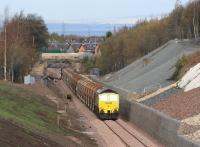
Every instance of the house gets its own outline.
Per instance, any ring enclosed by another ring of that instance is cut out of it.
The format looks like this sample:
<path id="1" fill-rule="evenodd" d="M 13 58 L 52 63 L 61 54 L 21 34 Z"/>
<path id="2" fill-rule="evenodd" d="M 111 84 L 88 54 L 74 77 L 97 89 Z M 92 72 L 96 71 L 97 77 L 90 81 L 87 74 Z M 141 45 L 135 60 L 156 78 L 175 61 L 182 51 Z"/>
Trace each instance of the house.
<path id="1" fill-rule="evenodd" d="M 68 48 L 67 53 L 75 53 L 74 49 L 70 44 L 69 50 Z"/>
<path id="2" fill-rule="evenodd" d="M 79 52 L 89 52 L 95 54 L 95 49 L 97 45 L 96 43 L 86 43 L 84 44 L 83 44 L 79 50 Z"/>
<path id="3" fill-rule="evenodd" d="M 95 54 L 96 56 L 96 54 L 99 50 L 98 51 L 99 45 L 96 43 L 70 43 L 72 44 L 68 43 L 61 43 L 56 42 L 52 43 L 49 43 L 49 44 L 48 48 L 46 52 L 57 53 L 75 53 L 79 52 L 86 53 Z"/>
<path id="4" fill-rule="evenodd" d="M 64 43 L 52 42 L 54 43 L 49 43 L 48 47 L 47 52 L 59 53 L 63 53 L 68 51 L 67 50 L 69 49 L 70 44 L 68 43 Z"/>
<path id="5" fill-rule="evenodd" d="M 68 54 L 70 51 L 71 53 L 75 52 L 79 52 L 80 49 L 82 45 L 82 43 L 72 43 L 69 48 Z"/>
<path id="6" fill-rule="evenodd" d="M 63 52 L 67 52 L 67 51 L 69 48 L 70 44 L 68 43 L 58 43 L 57 46 L 57 48 Z"/>
<path id="7" fill-rule="evenodd" d="M 86 47 L 85 49 L 84 45 L 81 45 L 80 50 L 79 48 L 79 52 L 86 52 Z"/>

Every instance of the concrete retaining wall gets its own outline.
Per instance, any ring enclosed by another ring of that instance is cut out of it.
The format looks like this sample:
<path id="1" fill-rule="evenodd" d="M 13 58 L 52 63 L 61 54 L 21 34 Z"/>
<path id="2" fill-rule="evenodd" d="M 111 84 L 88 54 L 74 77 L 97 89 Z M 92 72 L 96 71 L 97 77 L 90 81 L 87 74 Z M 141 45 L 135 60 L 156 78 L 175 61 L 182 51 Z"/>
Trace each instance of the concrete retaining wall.
<path id="1" fill-rule="evenodd" d="M 190 141 L 185 138 L 178 135 L 177 132 L 179 128 L 180 124 L 178 121 L 171 118 L 155 110 L 145 106 L 141 104 L 132 102 L 130 108 L 128 120 L 131 122 L 132 122 L 139 127 L 143 129 L 151 135 L 156 138 L 164 144 L 168 146 L 179 147 L 195 147 L 199 146 L 193 142 Z M 121 109 L 122 109 L 127 106 L 123 105 L 122 104 Z"/>
<path id="2" fill-rule="evenodd" d="M 118 91 L 121 97 L 120 106 L 120 115 L 125 119 L 134 124 L 148 133 L 153 137 L 157 139 L 162 143 L 167 146 L 172 147 L 200 147 L 200 142 L 195 142 L 188 139 L 183 136 L 177 134 L 178 129 L 180 125 L 180 122 L 167 116 L 164 114 L 156 110 L 136 102 L 130 102 L 130 101 L 126 99 L 128 93 L 124 91 L 115 87 L 109 86 L 107 86 L 117 91 Z"/>

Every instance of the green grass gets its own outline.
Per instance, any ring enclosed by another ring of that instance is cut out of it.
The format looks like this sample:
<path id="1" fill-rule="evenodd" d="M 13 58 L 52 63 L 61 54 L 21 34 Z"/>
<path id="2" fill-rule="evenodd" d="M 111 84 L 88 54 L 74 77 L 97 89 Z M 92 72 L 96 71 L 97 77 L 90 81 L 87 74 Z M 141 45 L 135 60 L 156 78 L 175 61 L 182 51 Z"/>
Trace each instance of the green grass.
<path id="1" fill-rule="evenodd" d="M 63 133 L 67 135 L 74 132 L 68 131 L 58 127 L 56 123 L 57 117 L 57 113 L 55 109 L 45 104 L 43 99 L 39 96 L 29 91 L 23 90 L 25 89 L 15 87 L 8 84 L 0 83 L 0 118 L 6 119 L 23 126 L 34 131 L 37 131 L 43 133 Z"/>

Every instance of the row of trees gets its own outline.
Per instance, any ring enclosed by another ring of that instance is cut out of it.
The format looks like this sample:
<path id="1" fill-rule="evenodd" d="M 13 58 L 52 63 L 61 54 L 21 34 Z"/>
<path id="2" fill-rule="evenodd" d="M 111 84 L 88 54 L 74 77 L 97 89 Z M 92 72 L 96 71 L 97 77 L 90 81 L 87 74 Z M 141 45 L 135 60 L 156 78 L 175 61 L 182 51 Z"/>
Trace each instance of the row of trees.
<path id="1" fill-rule="evenodd" d="M 195 38 L 199 38 L 200 29 L 200 0 L 193 1 L 188 3 L 185 7 L 181 5 L 181 3 L 177 0 L 174 10 L 168 15 L 161 18 L 155 19 L 138 21 L 136 25 L 131 28 L 125 27 L 118 32 L 112 35 L 109 35 L 102 45 L 100 47 L 101 52 L 101 56 L 96 59 L 96 65 L 105 73 L 116 71 L 120 69 L 129 64 L 140 57 L 145 55 L 170 40 L 175 38 L 182 39 L 186 38 L 190 39 Z"/>
<path id="2" fill-rule="evenodd" d="M 57 33 L 53 32 L 54 33 L 50 33 L 49 36 L 49 42 L 54 42 L 67 43 L 65 42 L 70 43 L 77 42 L 81 43 L 88 42 L 101 42 L 104 38 L 100 36 L 85 36 L 69 35 L 63 35 L 63 34 L 61 35 Z"/>
<path id="3" fill-rule="evenodd" d="M 6 54 L 7 62 L 6 60 L 7 73 L 7 77 L 12 81 L 19 82 L 23 81 L 23 77 L 24 75 L 29 73 L 33 65 L 37 59 L 39 50 L 42 47 L 47 46 L 47 41 L 48 33 L 47 28 L 42 18 L 33 14 L 25 15 L 22 12 L 18 14 L 15 14 L 12 18 L 8 18 L 8 14 L 7 16 L 8 11 L 6 9 L 5 13 L 5 17 L 1 33 L 0 60 L 0 74 L 3 79 L 4 63 L 5 56 L 4 54 L 6 48 Z"/>

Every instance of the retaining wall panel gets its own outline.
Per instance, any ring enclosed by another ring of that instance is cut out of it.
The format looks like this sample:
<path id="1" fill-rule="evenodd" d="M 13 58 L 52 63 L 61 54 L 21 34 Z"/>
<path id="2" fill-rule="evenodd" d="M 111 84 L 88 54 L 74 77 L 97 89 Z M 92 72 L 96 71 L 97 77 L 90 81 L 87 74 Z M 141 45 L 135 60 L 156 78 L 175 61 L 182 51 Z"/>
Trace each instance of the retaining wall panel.
<path id="1" fill-rule="evenodd" d="M 107 85 L 114 90 L 116 90 L 120 95 L 121 100 L 120 101 L 120 113 L 121 117 L 127 120 L 145 131 L 158 140 L 166 146 L 173 147 L 200 147 L 200 142 L 198 142 L 190 140 L 183 136 L 177 134 L 177 131 L 180 125 L 180 122 L 154 109 L 141 104 L 136 102 L 131 102 L 126 99 L 127 97 L 127 92 L 126 92 L 121 89 L 111 86 Z"/>

